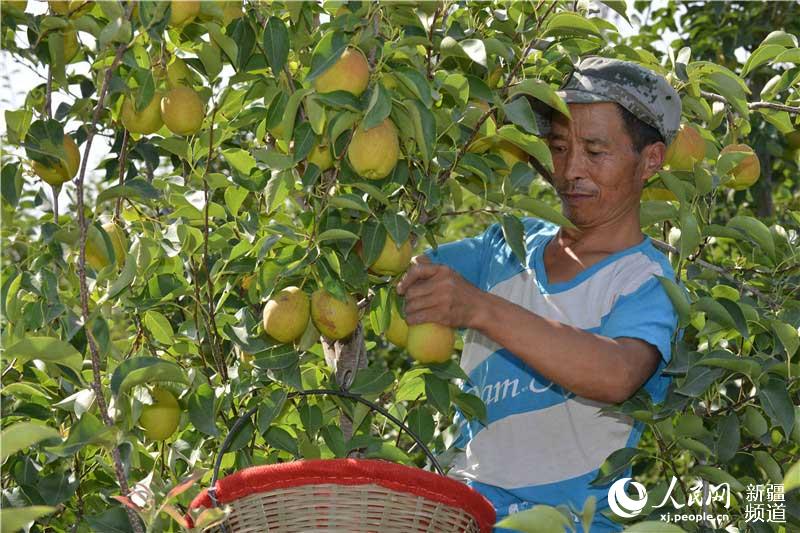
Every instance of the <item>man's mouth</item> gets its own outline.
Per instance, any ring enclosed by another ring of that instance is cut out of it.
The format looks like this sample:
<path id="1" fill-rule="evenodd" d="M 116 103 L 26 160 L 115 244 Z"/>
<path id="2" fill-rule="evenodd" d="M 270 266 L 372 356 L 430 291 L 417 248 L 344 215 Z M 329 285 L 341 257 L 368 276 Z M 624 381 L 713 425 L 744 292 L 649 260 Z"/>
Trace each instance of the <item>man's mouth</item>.
<path id="1" fill-rule="evenodd" d="M 576 202 L 590 199 L 594 198 L 595 194 L 587 192 L 577 191 L 572 191 L 568 192 L 564 191 L 560 194 L 563 199 L 569 202 Z"/>

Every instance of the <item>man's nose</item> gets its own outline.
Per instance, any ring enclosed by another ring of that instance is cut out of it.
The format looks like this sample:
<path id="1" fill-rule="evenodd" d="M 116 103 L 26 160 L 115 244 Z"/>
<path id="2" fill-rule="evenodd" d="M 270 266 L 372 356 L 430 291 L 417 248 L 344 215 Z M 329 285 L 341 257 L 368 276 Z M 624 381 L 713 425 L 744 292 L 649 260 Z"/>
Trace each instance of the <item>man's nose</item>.
<path id="1" fill-rule="evenodd" d="M 585 166 L 585 161 L 577 149 L 570 147 L 566 152 L 562 162 L 564 166 L 562 175 L 566 179 L 571 181 L 576 179 L 585 178 L 586 171 Z"/>

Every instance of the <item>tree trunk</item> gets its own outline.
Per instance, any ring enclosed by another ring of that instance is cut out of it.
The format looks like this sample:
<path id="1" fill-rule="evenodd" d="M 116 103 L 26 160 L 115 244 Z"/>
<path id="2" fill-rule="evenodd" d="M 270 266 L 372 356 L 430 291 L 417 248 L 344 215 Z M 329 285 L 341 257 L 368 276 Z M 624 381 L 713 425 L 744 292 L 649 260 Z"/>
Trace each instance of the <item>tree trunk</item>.
<path id="1" fill-rule="evenodd" d="M 348 390 L 352 383 L 359 369 L 366 368 L 367 361 L 363 329 L 359 322 L 356 330 L 349 338 L 338 341 L 332 341 L 323 337 L 321 339 L 326 361 L 333 370 L 336 382 L 342 390 Z M 340 418 L 340 424 L 345 440 L 349 440 L 353 434 L 352 421 L 343 413 Z"/>

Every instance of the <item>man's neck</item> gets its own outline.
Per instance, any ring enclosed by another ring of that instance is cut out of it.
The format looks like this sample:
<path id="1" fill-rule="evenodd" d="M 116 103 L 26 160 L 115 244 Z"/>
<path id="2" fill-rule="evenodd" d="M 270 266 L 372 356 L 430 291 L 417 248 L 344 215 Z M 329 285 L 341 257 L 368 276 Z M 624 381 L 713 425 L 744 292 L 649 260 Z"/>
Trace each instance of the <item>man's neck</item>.
<path id="1" fill-rule="evenodd" d="M 640 244 L 643 238 L 643 234 L 640 228 L 638 213 L 633 217 L 591 227 L 579 227 L 575 229 L 563 227 L 558 230 L 557 241 L 561 247 L 588 252 L 599 252 L 614 253 Z"/>

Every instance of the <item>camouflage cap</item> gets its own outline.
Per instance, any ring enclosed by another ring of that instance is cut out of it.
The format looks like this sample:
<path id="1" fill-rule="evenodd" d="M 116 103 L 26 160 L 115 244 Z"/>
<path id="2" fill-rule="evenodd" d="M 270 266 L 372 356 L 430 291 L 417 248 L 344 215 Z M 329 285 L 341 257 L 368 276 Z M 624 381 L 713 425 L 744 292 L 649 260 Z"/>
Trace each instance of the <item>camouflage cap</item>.
<path id="1" fill-rule="evenodd" d="M 636 63 L 603 57 L 591 56 L 581 60 L 568 80 L 557 93 L 568 103 L 587 103 L 616 102 L 641 120 L 656 129 L 668 145 L 673 140 L 679 129 L 681 116 L 681 103 L 679 95 L 664 77 Z M 538 111 L 537 116 L 541 134 L 546 135 L 549 131 L 549 117 Z"/>

